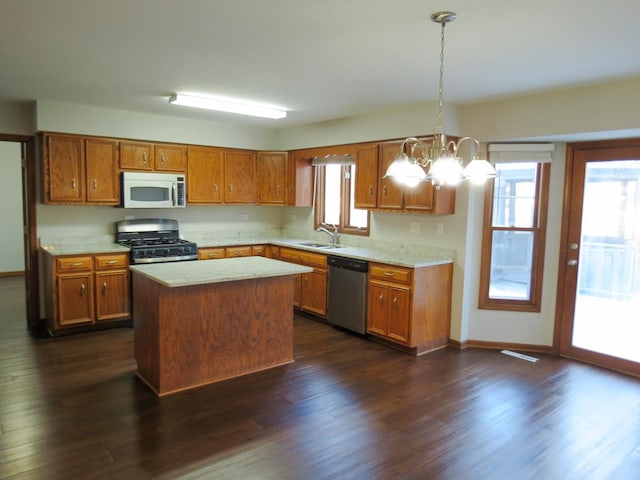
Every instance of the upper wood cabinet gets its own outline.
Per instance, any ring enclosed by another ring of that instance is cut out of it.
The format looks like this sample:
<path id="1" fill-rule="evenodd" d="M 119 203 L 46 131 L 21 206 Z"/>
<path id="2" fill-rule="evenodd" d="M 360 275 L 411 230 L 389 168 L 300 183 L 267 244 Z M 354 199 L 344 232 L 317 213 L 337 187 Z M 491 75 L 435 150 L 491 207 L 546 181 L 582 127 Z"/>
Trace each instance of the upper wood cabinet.
<path id="1" fill-rule="evenodd" d="M 187 202 L 190 204 L 218 204 L 222 202 L 223 198 L 222 192 L 223 184 L 223 150 L 211 147 L 189 147 L 187 151 Z"/>
<path id="2" fill-rule="evenodd" d="M 117 140 L 69 135 L 45 134 L 43 138 L 43 169 L 44 203 L 51 204 L 90 204 L 115 205 L 119 203 L 118 159 Z"/>
<path id="3" fill-rule="evenodd" d="M 250 151 L 232 150 L 226 150 L 224 153 L 224 203 L 230 203 L 245 204 L 256 203 L 256 198 L 255 153 Z"/>
<path id="4" fill-rule="evenodd" d="M 160 171 L 185 172 L 187 165 L 187 147 L 183 145 L 169 144 L 155 144 L 155 170 Z"/>
<path id="5" fill-rule="evenodd" d="M 355 181 L 355 186 L 354 207 L 360 209 L 373 209 L 377 207 L 378 177 L 379 177 L 378 166 L 378 145 L 371 145 L 358 148 L 356 152 Z"/>
<path id="6" fill-rule="evenodd" d="M 400 151 L 401 142 L 389 142 L 380 144 L 379 149 L 378 192 L 377 207 L 383 209 L 402 209 L 403 205 L 403 191 L 400 185 L 390 178 L 382 178 L 390 165 Z"/>
<path id="7" fill-rule="evenodd" d="M 154 144 L 152 143 L 122 141 L 120 145 L 120 167 L 124 170 L 148 170 L 150 171 L 154 169 Z"/>
<path id="8" fill-rule="evenodd" d="M 400 151 L 402 142 L 386 142 L 379 145 L 378 168 L 378 185 L 377 208 L 381 209 L 411 211 L 432 214 L 455 214 L 455 187 L 435 187 L 429 182 L 422 182 L 415 187 L 406 187 L 399 185 L 390 178 L 381 178 Z M 356 186 L 360 189 L 357 177 L 359 172 L 356 168 Z M 414 154 L 420 154 L 417 150 Z"/>
<path id="9" fill-rule="evenodd" d="M 288 157 L 288 169 L 286 199 L 286 204 L 293 206 L 311 206 L 313 203 L 313 168 L 311 164 L 311 158 L 299 151 L 290 153 Z"/>
<path id="10" fill-rule="evenodd" d="M 287 184 L 288 156 L 287 152 L 259 152 L 257 156 L 257 161 L 256 168 L 258 183 L 258 200 L 260 204 L 284 205 L 287 200 Z"/>

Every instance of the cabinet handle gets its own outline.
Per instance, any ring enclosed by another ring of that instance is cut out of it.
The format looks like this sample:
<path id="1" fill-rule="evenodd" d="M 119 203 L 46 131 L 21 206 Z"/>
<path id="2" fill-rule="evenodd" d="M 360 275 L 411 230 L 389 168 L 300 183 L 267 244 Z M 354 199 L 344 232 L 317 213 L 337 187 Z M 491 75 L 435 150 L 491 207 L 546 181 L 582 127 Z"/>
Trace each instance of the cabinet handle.
<path id="1" fill-rule="evenodd" d="M 397 308 L 397 305 L 398 301 L 397 297 L 394 297 L 392 301 L 394 308 Z"/>
<path id="2" fill-rule="evenodd" d="M 72 263 L 68 265 L 71 267 L 79 267 L 85 265 L 81 262 L 75 262 L 77 263 Z"/>
<path id="3" fill-rule="evenodd" d="M 110 265 L 118 263 L 118 261 L 116 260 L 108 260 L 110 261 L 106 261 L 105 263 Z"/>
<path id="4" fill-rule="evenodd" d="M 276 192 L 278 195 L 282 192 L 281 191 L 280 185 L 277 185 L 276 188 Z"/>
<path id="5" fill-rule="evenodd" d="M 384 298 L 384 297 L 381 293 L 378 298 L 379 301 L 382 302 Z"/>
<path id="6" fill-rule="evenodd" d="M 372 185 L 369 185 L 369 196 L 372 196 L 373 192 Z"/>
<path id="7" fill-rule="evenodd" d="M 217 254 L 213 253 L 209 253 L 208 255 L 207 253 L 207 258 L 217 258 L 218 256 Z"/>
<path id="8" fill-rule="evenodd" d="M 219 192 L 219 187 L 217 183 L 215 184 L 214 185 L 214 192 L 217 193 Z"/>
<path id="9" fill-rule="evenodd" d="M 383 187 L 383 195 L 386 196 L 387 194 L 387 187 L 385 184 Z"/>
<path id="10" fill-rule="evenodd" d="M 102 286 L 102 293 L 105 294 L 107 293 L 107 284 L 105 281 Z"/>
<path id="11" fill-rule="evenodd" d="M 93 181 L 93 190 L 97 190 L 97 181 L 95 178 Z"/>
<path id="12" fill-rule="evenodd" d="M 229 184 L 229 192 L 232 192 L 233 191 L 232 186 L 232 184 Z"/>
<path id="13" fill-rule="evenodd" d="M 165 163 L 165 154 L 163 151 L 161 154 L 161 164 L 164 165 Z"/>
<path id="14" fill-rule="evenodd" d="M 147 161 L 147 152 L 143 152 L 143 163 L 145 163 L 146 165 Z"/>
<path id="15" fill-rule="evenodd" d="M 86 285 L 83 283 L 80 288 L 80 295 L 83 296 L 85 295 L 86 289 Z"/>
<path id="16" fill-rule="evenodd" d="M 71 182 L 72 190 L 76 190 L 76 180 L 74 177 Z"/>
<path id="17" fill-rule="evenodd" d="M 394 275 L 394 273 L 389 271 L 385 271 L 387 272 L 384 272 L 384 275 L 388 277 L 393 277 Z"/>

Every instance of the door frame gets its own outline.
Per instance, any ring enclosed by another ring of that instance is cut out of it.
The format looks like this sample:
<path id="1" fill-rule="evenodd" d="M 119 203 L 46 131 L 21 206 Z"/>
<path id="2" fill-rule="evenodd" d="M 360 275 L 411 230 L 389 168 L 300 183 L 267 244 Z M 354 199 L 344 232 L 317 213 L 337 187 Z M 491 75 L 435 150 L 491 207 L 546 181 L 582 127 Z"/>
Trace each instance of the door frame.
<path id="1" fill-rule="evenodd" d="M 21 171 L 23 215 L 23 241 L 24 245 L 26 317 L 27 327 L 31 330 L 38 330 L 41 325 L 40 316 L 39 269 L 36 210 L 37 193 L 36 158 L 36 136 L 4 134 L 0 134 L 0 141 L 9 142 L 16 142 L 21 144 Z"/>
<path id="2" fill-rule="evenodd" d="M 583 197 L 584 183 L 584 174 L 574 177 L 577 162 L 576 158 L 581 152 L 608 149 L 640 148 L 640 138 L 572 143 L 567 144 L 564 189 L 563 195 L 562 220 L 555 317 L 553 349 L 554 354 L 634 375 L 640 376 L 640 370 L 637 363 L 627 360 L 571 346 L 571 339 L 573 331 L 573 318 L 575 306 L 569 302 L 575 300 L 577 284 L 577 274 L 575 282 L 567 282 L 568 269 L 577 267 L 569 267 L 567 263 L 573 251 L 569 248 L 569 244 L 576 239 L 569 239 L 569 232 L 581 226 L 582 212 L 571 212 L 571 205 L 572 194 L 580 193 Z"/>

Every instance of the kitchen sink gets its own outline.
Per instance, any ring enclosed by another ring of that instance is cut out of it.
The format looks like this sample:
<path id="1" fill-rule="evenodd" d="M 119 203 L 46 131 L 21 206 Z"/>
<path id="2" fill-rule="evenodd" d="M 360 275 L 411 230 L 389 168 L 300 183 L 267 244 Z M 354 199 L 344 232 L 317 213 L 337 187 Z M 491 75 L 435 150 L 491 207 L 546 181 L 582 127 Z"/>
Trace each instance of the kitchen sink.
<path id="1" fill-rule="evenodd" d="M 303 246 L 315 248 L 328 249 L 334 249 L 346 247 L 343 245 L 339 245 L 327 243 L 309 241 L 305 241 L 303 242 L 297 242 L 298 245 Z"/>

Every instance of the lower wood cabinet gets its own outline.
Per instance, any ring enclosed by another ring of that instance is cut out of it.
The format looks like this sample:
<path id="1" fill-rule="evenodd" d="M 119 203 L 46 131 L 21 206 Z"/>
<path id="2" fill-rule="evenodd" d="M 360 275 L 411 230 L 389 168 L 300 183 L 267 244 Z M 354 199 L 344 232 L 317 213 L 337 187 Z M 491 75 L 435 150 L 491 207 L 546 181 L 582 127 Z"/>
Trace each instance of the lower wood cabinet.
<path id="1" fill-rule="evenodd" d="M 198 260 L 204 260 L 253 256 L 267 256 L 268 251 L 266 245 L 242 245 L 244 246 L 222 247 L 204 247 L 198 249 Z"/>
<path id="2" fill-rule="evenodd" d="M 47 254 L 45 264 L 45 297 L 47 326 L 51 334 L 56 334 L 82 328 L 100 326 L 131 319 L 129 265 L 127 254 L 108 254 L 73 256 L 55 256 Z"/>
<path id="3" fill-rule="evenodd" d="M 411 349 L 412 353 L 419 354 L 446 346 L 449 341 L 450 327 L 452 264 L 447 264 L 416 268 L 409 268 L 377 263 L 370 263 L 368 296 L 367 333 Z"/>
<path id="4" fill-rule="evenodd" d="M 280 250 L 280 260 L 307 266 L 314 268 L 313 272 L 302 274 L 296 276 L 296 285 L 294 291 L 294 306 L 303 311 L 325 318 L 327 313 L 327 280 L 328 276 L 327 263 L 327 256 L 302 250 L 282 247 Z"/>

